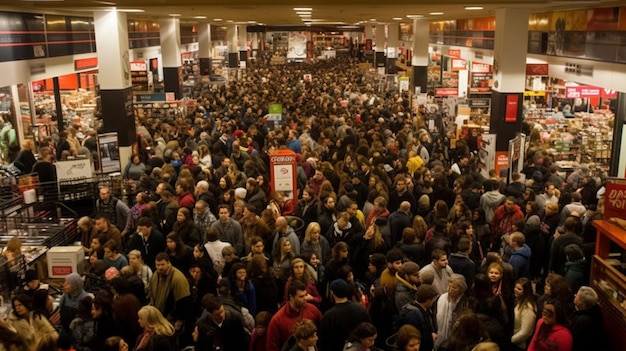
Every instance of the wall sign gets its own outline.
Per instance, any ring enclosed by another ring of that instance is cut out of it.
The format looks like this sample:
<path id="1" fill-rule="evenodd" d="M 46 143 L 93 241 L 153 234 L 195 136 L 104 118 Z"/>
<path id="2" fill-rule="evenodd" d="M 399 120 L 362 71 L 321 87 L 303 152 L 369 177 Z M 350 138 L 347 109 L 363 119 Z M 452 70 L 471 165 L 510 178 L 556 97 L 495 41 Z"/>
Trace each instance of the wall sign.
<path id="1" fill-rule="evenodd" d="M 54 164 L 57 170 L 57 178 L 59 182 L 71 180 L 93 178 L 93 171 L 92 166 L 93 164 L 89 158 L 85 158 L 81 159 L 62 161 L 58 161 Z"/>
<path id="2" fill-rule="evenodd" d="M 517 120 L 518 107 L 519 103 L 519 99 L 518 95 L 514 94 L 515 95 L 508 95 L 506 98 L 505 121 L 506 122 L 516 122 Z"/>

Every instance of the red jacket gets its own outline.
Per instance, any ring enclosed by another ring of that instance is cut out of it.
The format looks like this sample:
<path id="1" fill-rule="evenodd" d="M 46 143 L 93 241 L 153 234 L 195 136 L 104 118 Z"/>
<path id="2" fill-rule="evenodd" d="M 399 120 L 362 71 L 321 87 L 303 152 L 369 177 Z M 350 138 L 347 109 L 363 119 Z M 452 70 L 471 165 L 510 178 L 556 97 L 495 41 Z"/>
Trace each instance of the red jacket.
<path id="1" fill-rule="evenodd" d="M 318 328 L 322 317 L 321 312 L 312 304 L 307 303 L 298 311 L 293 310 L 288 302 L 272 317 L 267 329 L 267 351 L 280 351 L 289 338 L 293 334 L 293 329 L 296 323 L 304 319 L 311 320 Z"/>
<path id="2" fill-rule="evenodd" d="M 519 206 L 515 204 L 515 207 L 512 213 L 507 213 L 505 204 L 498 206 L 495 212 L 492 221 L 491 230 L 492 228 L 492 234 L 494 238 L 499 238 L 503 235 L 511 232 L 511 224 L 517 221 L 524 221 L 524 215 Z"/>
<path id="3" fill-rule="evenodd" d="M 195 200 L 194 196 L 190 193 L 186 192 L 176 197 L 177 201 L 179 205 L 179 208 L 182 207 L 188 208 L 191 212 L 193 215 L 193 210 L 195 206 Z"/>
<path id="4" fill-rule="evenodd" d="M 529 346 L 527 350 L 530 351 L 571 351 L 573 343 L 571 332 L 565 327 L 561 325 L 556 325 L 552 327 L 545 339 L 538 340 L 537 336 L 540 329 L 544 322 L 544 318 L 540 318 L 536 325 L 535 332 L 532 338 Z"/>

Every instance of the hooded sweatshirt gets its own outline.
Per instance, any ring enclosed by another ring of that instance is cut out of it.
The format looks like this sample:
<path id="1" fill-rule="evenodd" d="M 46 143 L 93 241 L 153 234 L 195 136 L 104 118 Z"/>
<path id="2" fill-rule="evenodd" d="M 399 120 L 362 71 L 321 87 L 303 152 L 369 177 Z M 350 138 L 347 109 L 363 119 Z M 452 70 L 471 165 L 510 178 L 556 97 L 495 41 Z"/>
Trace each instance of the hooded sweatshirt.
<path id="1" fill-rule="evenodd" d="M 524 244 L 524 245 L 521 249 L 513 251 L 510 258 L 509 262 L 513 267 L 515 278 L 516 279 L 523 277 L 528 277 L 530 272 L 529 271 L 529 265 L 531 254 L 531 250 L 528 245 Z"/>
<path id="2" fill-rule="evenodd" d="M 485 193 L 481 196 L 480 200 L 480 204 L 481 208 L 485 211 L 485 215 L 487 223 L 491 223 L 496 209 L 506 200 L 506 196 L 502 194 L 497 190 L 493 190 Z"/>
<path id="3" fill-rule="evenodd" d="M 83 289 L 83 281 L 81 277 L 78 273 L 72 273 L 65 278 L 65 279 L 71 288 L 70 292 L 63 295 L 60 302 L 60 309 L 61 323 L 66 330 L 69 330 L 69 326 L 71 322 L 76 316 L 78 313 L 78 305 L 81 300 L 89 294 Z"/>

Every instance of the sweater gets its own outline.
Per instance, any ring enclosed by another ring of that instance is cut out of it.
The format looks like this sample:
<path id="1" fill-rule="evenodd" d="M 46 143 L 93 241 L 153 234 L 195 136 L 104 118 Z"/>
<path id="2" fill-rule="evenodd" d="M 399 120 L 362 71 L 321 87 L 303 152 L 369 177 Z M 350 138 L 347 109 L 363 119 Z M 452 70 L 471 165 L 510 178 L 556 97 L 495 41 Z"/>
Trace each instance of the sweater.
<path id="1" fill-rule="evenodd" d="M 514 309 L 514 318 L 513 335 L 510 342 L 520 349 L 526 349 L 526 342 L 533 332 L 536 318 L 536 311 L 530 303 L 525 306 L 516 305 Z"/>
<path id="2" fill-rule="evenodd" d="M 322 314 L 314 305 L 306 303 L 301 307 L 299 311 L 293 309 L 290 303 L 286 303 L 271 319 L 267 329 L 267 342 L 266 346 L 268 351 L 280 351 L 282 347 L 287 341 L 293 332 L 294 325 L 298 322 L 304 319 L 311 320 L 314 324 L 319 325 L 322 318 Z"/>
<path id="3" fill-rule="evenodd" d="M 565 327 L 561 325 L 553 325 L 545 339 L 538 340 L 538 332 L 544 324 L 544 319 L 540 318 L 536 323 L 535 332 L 528 348 L 527 351 L 571 351 L 573 342 L 571 332 Z"/>

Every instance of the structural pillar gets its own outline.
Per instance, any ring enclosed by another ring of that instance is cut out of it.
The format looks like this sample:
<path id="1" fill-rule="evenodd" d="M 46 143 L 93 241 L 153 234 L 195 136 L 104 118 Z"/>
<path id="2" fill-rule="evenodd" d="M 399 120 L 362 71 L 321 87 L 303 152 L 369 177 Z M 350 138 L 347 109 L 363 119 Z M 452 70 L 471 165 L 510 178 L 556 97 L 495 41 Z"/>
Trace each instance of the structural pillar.
<path id="1" fill-rule="evenodd" d="M 259 34 L 258 32 L 254 32 L 253 34 L 252 32 L 251 45 L 251 58 L 257 59 L 256 58 L 260 57 L 259 46 Z"/>
<path id="2" fill-rule="evenodd" d="M 385 50 L 385 24 L 376 24 L 374 37 L 375 41 L 375 54 L 374 61 L 376 69 L 384 68 L 386 63 L 384 50 Z"/>
<path id="3" fill-rule="evenodd" d="M 103 125 L 100 132 L 118 132 L 118 142 L 122 167 L 127 163 L 130 155 L 130 147 L 136 140 L 136 132 L 129 58 L 129 45 L 126 13 L 109 10 L 94 12 L 94 24 L 96 45 L 101 50 L 97 50 L 98 66 L 98 84 L 99 82 Z"/>
<path id="4" fill-rule="evenodd" d="M 199 52 L 198 52 L 200 72 L 201 76 L 207 76 L 212 74 L 212 52 L 211 29 L 211 25 L 207 22 L 199 22 L 198 25 L 198 46 Z"/>
<path id="5" fill-rule="evenodd" d="M 226 38 L 228 50 L 228 58 L 229 68 L 239 68 L 239 54 L 237 40 L 238 42 L 237 29 L 236 25 L 228 25 L 226 29 Z"/>
<path id="6" fill-rule="evenodd" d="M 247 42 L 247 25 L 238 25 L 237 28 L 238 38 L 239 58 L 240 62 L 246 62 L 246 64 L 248 59 Z"/>
<path id="7" fill-rule="evenodd" d="M 413 31 L 412 54 L 411 62 L 412 68 L 412 83 L 414 90 L 423 93 L 427 92 L 429 55 L 428 51 L 429 45 L 429 24 L 427 21 L 419 19 L 413 19 Z"/>
<path id="8" fill-rule="evenodd" d="M 181 89 L 182 83 L 182 62 L 180 50 L 180 22 L 178 18 L 170 18 L 160 20 L 160 32 L 161 52 L 163 60 L 164 89 L 166 93 L 174 93 L 176 100 L 183 98 Z"/>
<path id="9" fill-rule="evenodd" d="M 399 29 L 399 23 L 390 23 L 387 27 L 387 37 L 388 35 L 387 43 L 388 41 L 387 50 L 387 61 L 386 59 L 387 67 L 387 73 L 391 74 L 395 74 L 397 71 L 396 65 L 396 61 L 398 57 Z"/>
<path id="10" fill-rule="evenodd" d="M 529 10 L 520 8 L 504 8 L 496 10 L 496 27 L 494 49 L 494 80 L 492 92 L 492 99 L 490 125 L 490 133 L 497 133 L 496 146 L 496 151 L 508 151 L 509 140 L 514 138 L 517 133 L 521 131 L 522 121 L 523 92 L 525 87 L 525 74 L 527 50 L 527 40 L 517 40 L 521 38 L 527 38 L 528 30 Z"/>

